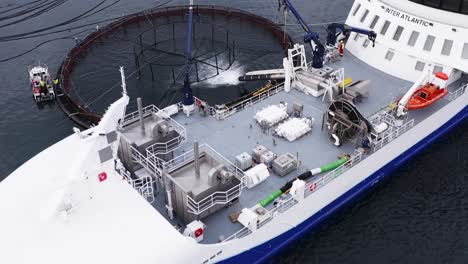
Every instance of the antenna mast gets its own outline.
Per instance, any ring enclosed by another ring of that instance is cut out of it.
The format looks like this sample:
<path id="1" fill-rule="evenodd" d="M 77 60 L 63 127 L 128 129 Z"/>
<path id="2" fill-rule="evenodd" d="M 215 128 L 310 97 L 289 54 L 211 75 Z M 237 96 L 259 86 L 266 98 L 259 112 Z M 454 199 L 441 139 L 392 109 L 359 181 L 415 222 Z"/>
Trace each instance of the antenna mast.
<path id="1" fill-rule="evenodd" d="M 127 95 L 126 82 L 125 74 L 124 71 L 124 67 L 121 66 L 119 70 L 121 74 L 121 78 L 123 93 L 125 95 Z"/>

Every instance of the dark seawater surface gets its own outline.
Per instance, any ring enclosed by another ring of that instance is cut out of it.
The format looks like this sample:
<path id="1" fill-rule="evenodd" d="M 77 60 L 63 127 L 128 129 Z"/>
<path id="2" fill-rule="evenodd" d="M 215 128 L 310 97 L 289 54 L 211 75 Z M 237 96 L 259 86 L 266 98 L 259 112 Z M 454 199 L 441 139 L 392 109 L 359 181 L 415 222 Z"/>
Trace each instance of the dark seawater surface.
<path id="1" fill-rule="evenodd" d="M 275 258 L 271 263 L 468 263 L 468 152 L 466 148 L 468 141 L 468 122 L 466 122 L 438 141 L 396 172 L 391 179 L 368 195 L 357 204 L 345 210 L 317 232 L 306 235 Z M 45 148 L 69 135 L 76 125 L 65 116 L 56 104 L 49 104 L 39 107 L 34 103 L 29 86 L 27 66 L 41 61 L 48 65 L 51 73 L 55 73 L 68 51 L 76 42 L 72 39 L 49 42 L 27 55 L 0 64 L 0 172 L 0 180 L 6 178 L 13 170 Z M 107 86 L 118 81 L 118 58 L 125 57 L 118 48 L 104 49 L 85 58 L 92 63 L 78 75 L 89 74 L 86 89 L 91 89 L 93 84 L 98 89 L 106 90 Z M 53 10 L 28 21 L 0 29 L 0 36 L 22 33 L 56 24 L 79 15 L 98 3 L 98 1 L 70 1 Z M 320 23 L 344 21 L 352 4 L 351 0 L 335 0 L 325 1 L 295 0 L 298 9 L 309 23 Z M 277 0 L 251 0 L 223 1 L 194 1 L 198 4 L 211 4 L 231 6 L 255 13 L 281 23 L 283 14 L 277 12 Z M 137 0 L 123 0 L 105 11 L 65 27 L 93 22 L 154 7 L 159 1 Z M 54 35 L 9 42 L 0 42 L 0 60 L 10 57 L 29 49 L 46 40 L 71 35 L 78 30 Z M 253 58 L 250 62 L 246 61 L 244 67 L 248 69 L 265 67 L 279 66 L 282 62 L 267 58 L 260 60 Z M 197 90 L 201 95 L 210 96 L 222 101 L 228 94 L 232 97 L 241 92 L 224 91 L 213 88 L 209 91 Z M 24 0 L 0 0 L 0 11 L 28 2 Z M 302 41 L 301 27 L 290 25 L 287 30 L 297 42 Z M 96 109 L 104 109 L 112 99 L 110 95 Z M 157 98 L 158 92 L 154 98 L 149 99 L 145 102 L 159 104 L 163 98 Z M 110 77 L 101 83 L 102 76 L 96 73 L 100 70 Z M 324 26 L 314 26 L 324 39 Z M 184 4 L 188 1 L 171 1 L 169 5 Z M 288 24 L 296 24 L 290 14 Z M 55 166 L 52 159 L 46 166 Z M 84 38 L 86 31 L 77 37 Z M 94 26 L 85 29 L 93 30 Z M 276 54 L 271 57 L 282 57 Z M 253 49 L 256 42 L 252 41 Z"/>

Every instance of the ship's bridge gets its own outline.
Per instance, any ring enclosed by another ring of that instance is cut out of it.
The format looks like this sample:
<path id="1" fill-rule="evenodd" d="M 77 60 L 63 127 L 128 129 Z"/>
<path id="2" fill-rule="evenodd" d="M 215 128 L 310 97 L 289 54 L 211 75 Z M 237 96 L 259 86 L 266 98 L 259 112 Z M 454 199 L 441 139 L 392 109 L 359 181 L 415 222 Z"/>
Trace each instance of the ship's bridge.
<path id="1" fill-rule="evenodd" d="M 347 19 L 347 24 L 352 26 L 373 29 L 378 35 L 375 47 L 369 44 L 369 40 L 364 36 L 352 32 L 347 44 L 347 49 L 356 56 L 368 64 L 376 68 L 408 81 L 414 81 L 429 67 L 434 65 L 434 71 L 442 71 L 452 75 L 450 79 L 455 80 L 464 72 L 468 72 L 468 15 L 434 8 L 408 1 L 394 0 L 356 0 Z"/>

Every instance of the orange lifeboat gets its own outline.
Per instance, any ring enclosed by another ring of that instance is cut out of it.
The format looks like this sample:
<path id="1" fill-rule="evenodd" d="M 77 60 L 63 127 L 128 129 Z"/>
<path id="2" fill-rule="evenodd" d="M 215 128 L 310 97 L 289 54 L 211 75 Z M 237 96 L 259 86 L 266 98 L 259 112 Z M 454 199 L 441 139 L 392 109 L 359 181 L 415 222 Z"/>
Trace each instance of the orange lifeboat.
<path id="1" fill-rule="evenodd" d="M 436 79 L 432 82 L 428 82 L 420 87 L 417 91 L 413 94 L 408 102 L 407 107 L 408 110 L 414 110 L 424 108 L 429 106 L 443 97 L 448 94 L 447 88 L 441 88 L 441 85 L 436 84 L 436 82 L 445 84 L 448 79 L 448 75 L 442 72 L 437 72 L 435 75 Z"/>

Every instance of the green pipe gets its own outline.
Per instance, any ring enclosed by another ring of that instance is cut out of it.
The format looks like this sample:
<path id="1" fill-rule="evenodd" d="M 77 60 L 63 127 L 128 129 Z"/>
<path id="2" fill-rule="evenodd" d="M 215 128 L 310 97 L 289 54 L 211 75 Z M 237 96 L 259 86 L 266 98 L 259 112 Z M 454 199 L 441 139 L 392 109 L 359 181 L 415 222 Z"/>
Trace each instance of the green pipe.
<path id="1" fill-rule="evenodd" d="M 320 166 L 321 173 L 333 170 L 337 168 L 347 162 L 349 158 L 345 157 L 346 158 L 342 158 L 332 163 L 325 165 L 321 167 Z"/>
<path id="2" fill-rule="evenodd" d="M 262 206 L 263 207 L 264 207 L 270 203 L 282 194 L 282 191 L 279 189 L 277 190 L 273 193 L 258 203 Z"/>
<path id="3" fill-rule="evenodd" d="M 349 159 L 348 157 L 344 157 L 332 163 L 323 166 L 317 169 L 311 170 L 313 171 L 308 171 L 300 175 L 296 178 L 289 181 L 280 189 L 277 190 L 267 197 L 259 202 L 259 204 L 263 207 L 264 207 L 273 201 L 278 197 L 288 190 L 292 186 L 292 182 L 296 180 L 297 179 L 305 180 L 311 176 L 315 175 L 316 174 L 333 170 L 347 162 Z"/>

